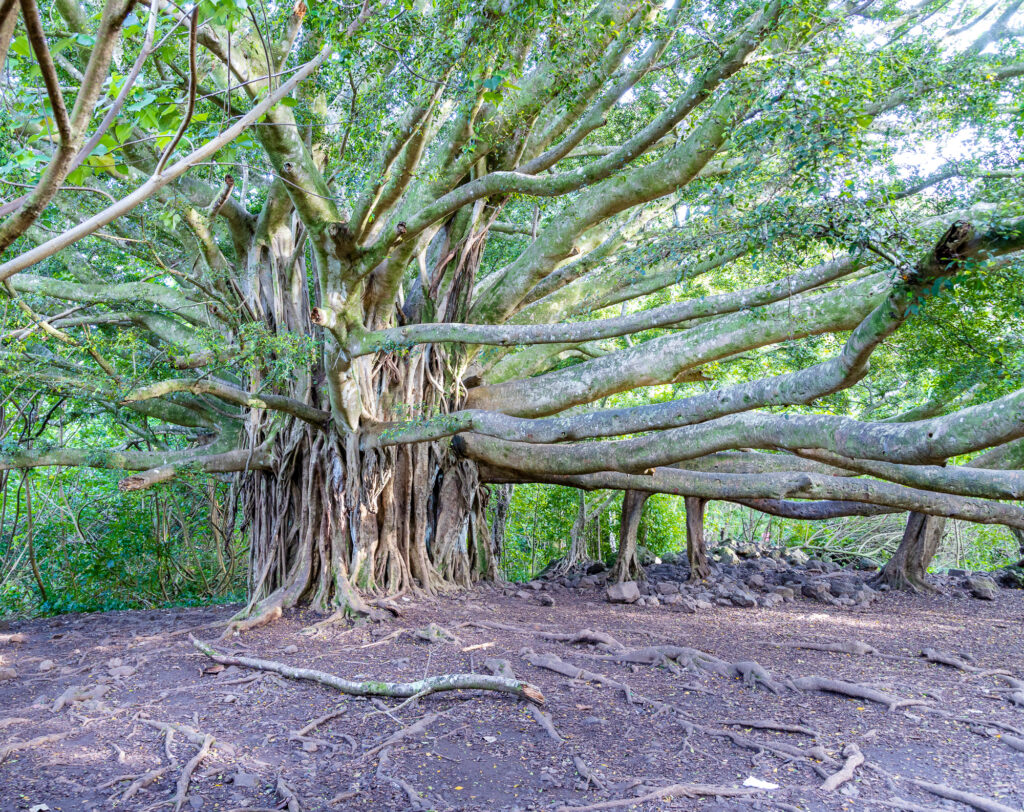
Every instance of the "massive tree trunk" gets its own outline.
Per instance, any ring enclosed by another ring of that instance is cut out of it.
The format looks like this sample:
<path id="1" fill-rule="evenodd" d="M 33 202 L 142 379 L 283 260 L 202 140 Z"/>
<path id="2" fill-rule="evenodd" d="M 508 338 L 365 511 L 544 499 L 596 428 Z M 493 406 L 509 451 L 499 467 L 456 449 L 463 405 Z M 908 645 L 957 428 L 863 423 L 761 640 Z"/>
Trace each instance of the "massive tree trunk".
<path id="1" fill-rule="evenodd" d="M 687 544 L 687 555 L 690 568 L 690 581 L 698 581 L 708 578 L 711 574 L 707 556 L 704 532 L 704 513 L 706 501 L 698 497 L 685 497 Z"/>
<path id="2" fill-rule="evenodd" d="M 637 533 L 644 506 L 651 493 L 645 491 L 626 490 L 624 494 L 619 531 L 619 547 L 616 562 L 609 579 L 618 582 L 643 579 L 645 575 L 637 556 Z"/>
<path id="3" fill-rule="evenodd" d="M 912 511 L 909 516 L 903 537 L 898 548 L 877 577 L 876 581 L 893 589 L 908 590 L 916 592 L 934 591 L 934 587 L 927 582 L 926 577 L 928 569 L 939 547 L 945 528 L 946 519 Z"/>

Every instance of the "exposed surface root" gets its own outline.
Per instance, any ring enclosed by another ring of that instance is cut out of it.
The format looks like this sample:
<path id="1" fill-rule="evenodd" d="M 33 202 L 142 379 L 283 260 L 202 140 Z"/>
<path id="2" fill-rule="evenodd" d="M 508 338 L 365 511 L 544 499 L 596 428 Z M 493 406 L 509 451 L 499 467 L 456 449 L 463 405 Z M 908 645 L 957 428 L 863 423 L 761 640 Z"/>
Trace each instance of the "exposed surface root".
<path id="1" fill-rule="evenodd" d="M 159 779 L 176 765 L 170 764 L 150 771 L 136 778 L 120 795 L 119 801 L 123 802 L 133 797 L 142 789 L 150 785 Z"/>
<path id="2" fill-rule="evenodd" d="M 661 645 L 632 649 L 626 649 L 603 655 L 593 655 L 596 659 L 609 660 L 614 662 L 651 665 L 662 665 L 671 668 L 675 665 L 692 670 L 701 670 L 719 675 L 726 678 L 740 677 L 747 686 L 760 684 L 778 695 L 779 687 L 768 672 L 758 663 L 751 661 L 745 661 L 730 663 L 706 652 L 690 648 L 670 645 Z"/>
<path id="3" fill-rule="evenodd" d="M 555 728 L 550 714 L 542 710 L 531 703 L 528 706 L 534 718 L 551 740 L 560 745 L 564 740 Z M 503 659 L 486 659 L 484 666 L 494 674 L 513 680 L 517 679 L 508 661 Z"/>
<path id="4" fill-rule="evenodd" d="M 926 648 L 921 651 L 921 656 L 929 662 L 948 666 L 969 673 L 977 673 L 983 670 L 972 665 L 965 660 L 953 654 L 932 648 Z"/>
<path id="5" fill-rule="evenodd" d="M 604 790 L 605 786 L 601 779 L 595 773 L 586 763 L 582 758 L 578 756 L 573 756 L 573 762 L 576 769 L 579 774 L 585 781 L 588 788 L 592 783 L 598 790 Z"/>
<path id="6" fill-rule="evenodd" d="M 782 732 L 796 733 L 816 738 L 821 734 L 817 731 L 802 725 L 782 723 L 771 720 L 727 720 L 719 723 L 728 726 L 736 726 L 744 728 L 771 730 Z"/>
<path id="7" fill-rule="evenodd" d="M 842 785 L 853 778 L 855 770 L 864 763 L 865 759 L 859 747 L 855 744 L 851 744 L 844 748 L 843 755 L 845 759 L 842 768 L 828 777 L 820 786 L 823 791 L 834 791 Z"/>
<path id="8" fill-rule="evenodd" d="M 256 615 L 252 617 L 244 619 L 230 621 L 221 636 L 221 640 L 227 639 L 234 635 L 249 631 L 256 628 L 269 624 L 281 618 L 283 613 L 281 605 L 275 604 Z"/>
<path id="9" fill-rule="evenodd" d="M 1019 812 L 1019 811 L 992 799 L 981 796 L 968 792 L 959 790 L 943 785 L 936 784 L 916 779 L 909 779 L 912 784 L 934 795 L 970 806 L 982 812 Z"/>
<path id="10" fill-rule="evenodd" d="M 174 812 L 179 812 L 186 799 L 188 788 L 192 775 L 199 764 L 207 757 L 214 742 L 214 737 L 207 733 L 199 750 L 187 763 L 183 769 L 177 781 L 176 792 L 173 802 Z"/>
<path id="11" fill-rule="evenodd" d="M 818 642 L 811 641 L 807 642 L 777 644 L 783 647 L 847 654 L 861 656 L 879 654 L 878 649 L 862 641 L 850 640 L 848 641 Z"/>
<path id="12" fill-rule="evenodd" d="M 886 692 L 855 683 L 851 683 L 817 676 L 808 676 L 792 680 L 793 686 L 801 691 L 813 690 L 838 694 L 858 699 L 862 699 L 885 705 L 889 711 L 902 707 L 907 707 L 928 704 L 921 700 L 903 699 Z"/>
<path id="13" fill-rule="evenodd" d="M 445 714 L 439 713 L 428 713 L 416 722 L 396 732 L 379 744 L 366 751 L 365 757 L 370 757 L 404 740 L 422 735 L 432 724 Z"/>
<path id="14" fill-rule="evenodd" d="M 673 784 L 653 791 L 638 797 L 618 799 L 601 802 L 585 806 L 561 806 L 555 812 L 587 812 L 632 806 L 668 797 L 683 798 L 714 797 L 738 797 L 752 795 L 759 791 L 754 789 L 695 784 Z"/>
<path id="15" fill-rule="evenodd" d="M 0 763 L 2 763 L 8 756 L 17 751 L 35 748 L 57 741 L 61 740 L 71 735 L 71 732 L 63 732 L 49 734 L 37 737 L 27 741 L 10 743 L 0 746 Z"/>
<path id="16" fill-rule="evenodd" d="M 292 732 L 291 737 L 304 737 L 317 728 L 325 723 L 341 716 L 347 713 L 348 708 L 340 708 L 310 722 L 298 730 Z"/>
<path id="17" fill-rule="evenodd" d="M 544 697 L 539 688 L 530 684 L 500 677 L 475 674 L 460 674 L 440 675 L 409 683 L 374 681 L 355 682 L 322 671 L 298 668 L 274 661 L 245 657 L 235 657 L 219 654 L 208 645 L 192 638 L 193 645 L 216 662 L 226 665 L 243 666 L 273 672 L 292 679 L 311 680 L 328 686 L 347 694 L 363 696 L 388 696 L 398 698 L 410 698 L 444 691 L 474 689 L 510 693 L 537 704 L 544 704 Z"/>

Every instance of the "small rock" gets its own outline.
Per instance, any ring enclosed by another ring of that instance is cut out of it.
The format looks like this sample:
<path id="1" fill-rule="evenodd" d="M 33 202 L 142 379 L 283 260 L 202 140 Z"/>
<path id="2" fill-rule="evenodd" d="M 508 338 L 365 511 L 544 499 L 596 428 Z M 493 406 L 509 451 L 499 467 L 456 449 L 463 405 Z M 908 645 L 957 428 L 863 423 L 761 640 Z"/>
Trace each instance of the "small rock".
<path id="1" fill-rule="evenodd" d="M 49 659 L 45 659 L 39 663 L 38 671 L 43 672 L 48 672 L 54 669 L 55 665 L 53 661 Z"/>
<path id="2" fill-rule="evenodd" d="M 660 602 L 659 597 L 652 595 L 646 597 L 645 601 L 647 606 L 651 607 L 655 607 L 660 606 Z"/>
<path id="3" fill-rule="evenodd" d="M 963 569 L 949 569 L 947 574 L 951 577 L 958 577 L 962 578 L 967 576 L 968 572 Z"/>
<path id="4" fill-rule="evenodd" d="M 744 559 L 755 558 L 759 556 L 760 552 L 757 546 L 751 543 L 743 543 L 737 547 L 735 552 L 739 557 Z"/>
<path id="5" fill-rule="evenodd" d="M 856 568 L 860 570 L 871 571 L 879 569 L 881 567 L 880 563 L 868 557 L 861 557 L 856 563 Z"/>
<path id="6" fill-rule="evenodd" d="M 13 668 L 6 667 L 2 667 L 0 670 L 0 681 L 3 681 L 11 679 L 16 679 L 18 676 L 17 671 Z"/>
<path id="7" fill-rule="evenodd" d="M 258 781 L 257 776 L 240 772 L 237 772 L 232 777 L 232 782 L 236 787 L 243 788 L 256 788 Z"/>
<path id="8" fill-rule="evenodd" d="M 521 599 L 527 599 L 531 597 L 529 593 L 522 589 L 518 589 L 514 594 L 515 597 Z"/>
<path id="9" fill-rule="evenodd" d="M 973 597 L 983 600 L 993 600 L 998 596 L 1000 589 L 992 579 L 985 576 L 971 576 L 965 579 L 964 585 L 969 590 Z"/>
<path id="10" fill-rule="evenodd" d="M 776 592 L 773 592 L 761 597 L 759 601 L 761 607 L 766 608 L 772 608 L 784 602 L 784 597 Z"/>
<path id="11" fill-rule="evenodd" d="M 551 607 L 555 606 L 555 600 L 551 595 L 547 594 L 541 594 L 538 598 L 538 603 L 541 605 Z"/>
<path id="12" fill-rule="evenodd" d="M 822 582 L 803 585 L 802 592 L 805 597 L 811 598 L 821 602 L 831 604 L 835 602 L 835 598 L 830 591 L 828 586 Z"/>
<path id="13" fill-rule="evenodd" d="M 727 596 L 734 606 L 745 608 L 754 608 L 757 604 L 757 599 L 749 592 L 741 588 L 736 588 Z"/>
<path id="14" fill-rule="evenodd" d="M 810 560 L 809 556 L 800 548 L 791 548 L 785 556 L 785 560 L 792 566 L 804 566 L 808 564 Z"/>
<path id="15" fill-rule="evenodd" d="M 122 665 L 116 667 L 110 668 L 108 672 L 111 677 L 118 678 L 123 678 L 131 676 L 136 673 L 136 669 L 134 667 L 126 665 Z"/>
<path id="16" fill-rule="evenodd" d="M 659 594 L 663 596 L 667 596 L 674 595 L 679 593 L 679 587 L 678 583 L 671 581 L 662 581 L 657 584 L 656 589 Z"/>
<path id="17" fill-rule="evenodd" d="M 696 609 L 701 610 L 707 610 L 712 608 L 713 604 L 709 600 L 705 599 L 697 599 L 694 603 Z"/>
<path id="18" fill-rule="evenodd" d="M 315 742 L 311 742 L 307 741 L 302 744 L 302 751 L 309 753 L 314 753 L 318 751 L 318 746 Z"/>
<path id="19" fill-rule="evenodd" d="M 765 578 L 759 573 L 755 573 L 746 580 L 749 587 L 761 589 L 765 587 Z"/>
<path id="20" fill-rule="evenodd" d="M 294 644 L 290 644 L 283 649 L 283 653 L 288 654 L 294 654 L 298 652 L 298 647 Z"/>
<path id="21" fill-rule="evenodd" d="M 602 561 L 594 561 L 586 567 L 586 575 L 596 575 L 607 571 L 607 567 Z"/>
<path id="22" fill-rule="evenodd" d="M 734 550 L 729 547 L 720 547 L 716 552 L 719 558 L 720 563 L 727 565 L 735 565 L 739 563 L 739 558 Z"/>
<path id="23" fill-rule="evenodd" d="M 628 582 L 616 583 L 608 586 L 606 592 L 608 601 L 614 603 L 634 603 L 638 601 L 641 596 L 638 585 L 635 581 L 626 581 Z"/>

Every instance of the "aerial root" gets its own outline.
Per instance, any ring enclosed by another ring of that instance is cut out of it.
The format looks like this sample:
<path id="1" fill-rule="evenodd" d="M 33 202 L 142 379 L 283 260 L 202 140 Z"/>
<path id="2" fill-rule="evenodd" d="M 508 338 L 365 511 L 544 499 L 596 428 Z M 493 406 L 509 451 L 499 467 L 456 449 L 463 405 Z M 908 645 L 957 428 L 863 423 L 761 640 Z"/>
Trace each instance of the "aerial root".
<path id="1" fill-rule="evenodd" d="M 555 728 L 550 714 L 530 703 L 529 709 L 535 720 L 545 732 L 551 740 L 560 745 L 564 740 Z M 489 658 L 484 663 L 486 668 L 496 675 L 515 680 L 516 678 L 509 662 L 503 659 Z"/>
<path id="2" fill-rule="evenodd" d="M 865 759 L 859 747 L 851 743 L 843 750 L 844 762 L 842 768 L 830 776 L 822 783 L 820 789 L 829 792 L 834 791 L 842 785 L 853 778 L 855 770 L 864 763 Z"/>
<path id="3" fill-rule="evenodd" d="M 61 740 L 71 735 L 70 731 L 69 732 L 53 733 L 37 737 L 33 739 L 21 742 L 14 742 L 0 746 L 0 763 L 6 760 L 9 755 L 13 753 L 21 750 L 37 748 L 53 742 Z"/>
<path id="4" fill-rule="evenodd" d="M 917 779 L 909 779 L 912 784 L 936 796 L 961 803 L 983 812 L 1019 812 L 995 800 L 964 791 L 959 790 L 943 785 L 935 784 Z"/>
<path id="5" fill-rule="evenodd" d="M 772 720 L 765 720 L 755 719 L 751 720 L 740 719 L 736 720 L 726 720 L 719 723 L 726 726 L 735 726 L 745 728 L 768 730 L 800 734 L 815 738 L 819 737 L 820 733 L 817 731 L 802 725 L 783 723 Z"/>
<path id="6" fill-rule="evenodd" d="M 605 801 L 585 806 L 561 806 L 555 812 L 593 812 L 597 810 L 611 809 L 631 806 L 661 799 L 670 796 L 678 798 L 721 797 L 735 797 L 748 796 L 762 791 L 750 788 L 735 788 L 723 786 L 696 784 L 675 784 L 659 788 L 642 796 Z"/>
<path id="7" fill-rule="evenodd" d="M 585 790 L 589 788 L 592 783 L 598 790 L 605 790 L 605 785 L 599 777 L 586 763 L 580 756 L 574 754 L 573 759 L 574 766 L 581 777 L 585 780 L 586 784 Z"/>
<path id="8" fill-rule="evenodd" d="M 475 674 L 453 674 L 433 676 L 411 683 L 399 683 L 373 680 L 358 682 L 345 679 L 332 674 L 311 669 L 298 668 L 279 662 L 248 657 L 237 657 L 220 654 L 207 644 L 192 638 L 193 645 L 200 651 L 218 663 L 258 669 L 275 673 L 287 678 L 314 681 L 350 695 L 367 696 L 383 696 L 407 699 L 444 691 L 473 689 L 509 693 L 539 705 L 544 704 L 544 697 L 539 688 L 528 683 L 495 676 Z"/>
<path id="9" fill-rule="evenodd" d="M 852 683 L 816 676 L 809 676 L 795 679 L 791 681 L 794 688 L 805 691 L 812 690 L 833 693 L 886 705 L 889 711 L 903 707 L 926 705 L 927 703 L 921 700 L 904 699 L 888 693 L 856 683 Z"/>

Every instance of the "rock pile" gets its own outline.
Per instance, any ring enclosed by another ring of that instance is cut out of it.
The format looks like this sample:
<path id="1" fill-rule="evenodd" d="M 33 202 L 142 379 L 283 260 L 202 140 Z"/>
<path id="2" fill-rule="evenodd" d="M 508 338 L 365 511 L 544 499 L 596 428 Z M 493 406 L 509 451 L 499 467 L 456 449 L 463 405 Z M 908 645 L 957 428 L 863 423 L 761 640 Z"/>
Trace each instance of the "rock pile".
<path id="1" fill-rule="evenodd" d="M 810 556 L 799 548 L 768 547 L 748 543 L 718 547 L 710 555 L 711 578 L 692 583 L 685 554 L 669 554 L 661 558 L 648 554 L 640 559 L 645 565 L 646 580 L 607 585 L 608 568 L 600 562 L 591 563 L 586 568 L 551 580 L 565 587 L 603 589 L 609 602 L 656 606 L 665 604 L 691 613 L 717 605 L 746 608 L 769 608 L 800 599 L 812 600 L 839 609 L 862 609 L 868 607 L 887 587 L 872 584 L 881 564 L 866 557 L 844 567 L 834 562 Z M 935 585 L 945 590 L 961 588 L 980 600 L 994 600 L 1002 587 L 1024 587 L 1024 576 L 1014 567 L 985 574 L 954 570 L 933 577 Z"/>

